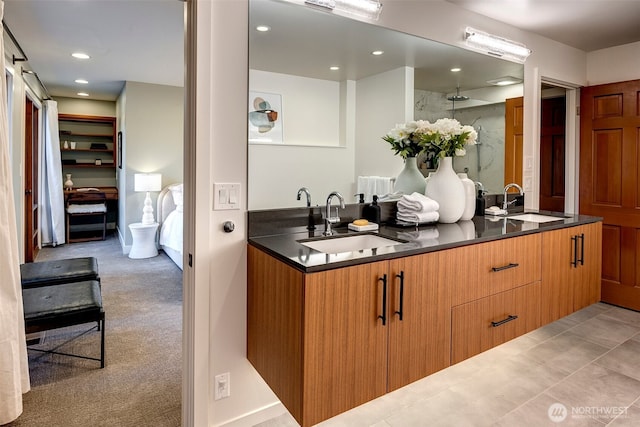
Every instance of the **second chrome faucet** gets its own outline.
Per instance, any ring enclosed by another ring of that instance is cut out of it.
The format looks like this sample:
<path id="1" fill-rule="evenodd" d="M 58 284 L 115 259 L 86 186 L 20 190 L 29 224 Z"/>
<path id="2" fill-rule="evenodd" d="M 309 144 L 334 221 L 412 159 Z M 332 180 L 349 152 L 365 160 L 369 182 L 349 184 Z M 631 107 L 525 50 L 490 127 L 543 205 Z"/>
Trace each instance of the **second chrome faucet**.
<path id="1" fill-rule="evenodd" d="M 340 218 L 338 215 L 338 208 L 336 208 L 336 216 L 334 217 L 331 216 L 331 204 L 333 197 L 337 197 L 340 202 L 340 206 L 343 210 L 345 207 L 344 198 L 338 191 L 334 191 L 329 194 L 326 201 L 325 220 L 325 230 L 322 235 L 328 236 L 332 236 L 333 232 L 330 226 L 339 222 Z"/>

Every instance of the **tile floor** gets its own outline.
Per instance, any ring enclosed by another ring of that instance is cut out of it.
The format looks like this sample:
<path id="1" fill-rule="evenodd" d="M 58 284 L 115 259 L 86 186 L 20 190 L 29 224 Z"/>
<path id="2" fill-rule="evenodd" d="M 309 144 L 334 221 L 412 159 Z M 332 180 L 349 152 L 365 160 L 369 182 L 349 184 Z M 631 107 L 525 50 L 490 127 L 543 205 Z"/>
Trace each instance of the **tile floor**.
<path id="1" fill-rule="evenodd" d="M 602 303 L 598 303 L 502 345 L 323 422 L 320 427 L 357 427 L 494 426 L 506 427 L 573 426 L 640 426 L 640 313 Z M 259 427 L 293 427 L 298 425 L 289 413 L 260 424 Z"/>

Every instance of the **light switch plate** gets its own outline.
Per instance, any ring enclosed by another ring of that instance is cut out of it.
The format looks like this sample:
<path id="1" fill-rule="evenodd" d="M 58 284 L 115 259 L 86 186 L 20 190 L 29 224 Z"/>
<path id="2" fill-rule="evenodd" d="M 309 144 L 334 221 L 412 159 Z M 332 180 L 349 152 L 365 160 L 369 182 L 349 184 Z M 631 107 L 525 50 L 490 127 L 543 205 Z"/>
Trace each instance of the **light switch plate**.
<path id="1" fill-rule="evenodd" d="M 241 183 L 214 183 L 214 193 L 213 210 L 240 210 L 241 190 Z"/>

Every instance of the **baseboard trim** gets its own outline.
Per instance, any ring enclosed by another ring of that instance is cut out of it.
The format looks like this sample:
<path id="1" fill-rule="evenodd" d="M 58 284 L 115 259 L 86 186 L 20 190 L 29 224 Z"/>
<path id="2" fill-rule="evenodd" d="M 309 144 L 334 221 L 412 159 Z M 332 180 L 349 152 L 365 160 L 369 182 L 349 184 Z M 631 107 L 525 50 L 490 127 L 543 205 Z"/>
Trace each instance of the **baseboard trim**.
<path id="1" fill-rule="evenodd" d="M 286 408 L 284 407 L 282 403 L 278 401 L 251 412 L 245 414 L 230 420 L 225 421 L 214 425 L 214 427 L 250 427 L 277 417 L 287 412 Z"/>

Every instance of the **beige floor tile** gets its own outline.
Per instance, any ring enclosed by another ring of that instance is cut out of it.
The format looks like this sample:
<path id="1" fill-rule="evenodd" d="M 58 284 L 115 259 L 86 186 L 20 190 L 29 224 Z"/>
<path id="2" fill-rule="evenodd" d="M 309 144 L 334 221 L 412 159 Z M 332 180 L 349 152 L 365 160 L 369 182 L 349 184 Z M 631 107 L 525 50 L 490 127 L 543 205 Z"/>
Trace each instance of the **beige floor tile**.
<path id="1" fill-rule="evenodd" d="M 523 356 L 527 357 L 543 365 L 548 365 L 567 373 L 571 373 L 592 362 L 608 351 L 608 348 L 589 341 L 584 337 L 573 334 L 574 329 L 571 330 L 555 337 L 537 346 L 526 352 Z"/>
<path id="2" fill-rule="evenodd" d="M 546 393 L 572 408 L 613 408 L 626 407 L 634 403 L 640 396 L 640 381 L 605 368 L 596 364 L 590 364 L 549 389 Z M 610 422 L 611 418 L 604 421 Z"/>
<path id="3" fill-rule="evenodd" d="M 596 361 L 595 363 L 606 368 L 620 373 L 636 379 L 640 381 L 640 341 L 630 339 L 611 350 Z"/>
<path id="4" fill-rule="evenodd" d="M 590 341 L 608 348 L 612 348 L 624 342 L 640 332 L 640 325 L 636 326 L 616 320 L 610 317 L 598 316 L 588 320 L 573 328 L 569 332 L 580 336 Z"/>

